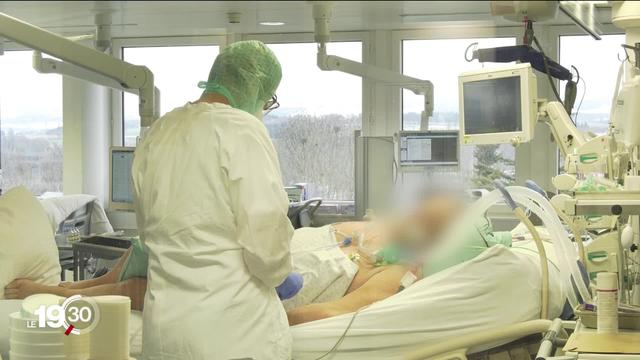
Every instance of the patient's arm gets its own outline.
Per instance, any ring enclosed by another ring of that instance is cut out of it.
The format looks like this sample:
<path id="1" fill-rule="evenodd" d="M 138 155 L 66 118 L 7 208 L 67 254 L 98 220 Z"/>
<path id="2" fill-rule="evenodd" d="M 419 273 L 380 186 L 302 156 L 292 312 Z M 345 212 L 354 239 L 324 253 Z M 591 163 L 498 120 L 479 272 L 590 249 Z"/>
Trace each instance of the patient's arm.
<path id="1" fill-rule="evenodd" d="M 398 291 L 401 279 L 407 271 L 406 267 L 398 266 L 389 266 L 388 268 L 371 277 L 367 282 L 357 289 L 338 300 L 322 303 L 312 304 L 293 309 L 287 312 L 288 319 L 290 325 L 294 325 L 339 315 L 354 312 L 363 307 L 384 299 L 393 295 Z"/>
<path id="2" fill-rule="evenodd" d="M 146 279 L 142 278 L 132 278 L 124 281 L 109 283 L 81 289 L 74 289 L 57 286 L 51 286 L 39 284 L 31 280 L 25 279 L 17 279 L 5 287 L 4 294 L 6 299 L 23 299 L 28 296 L 35 294 L 47 293 L 65 297 L 69 297 L 75 295 L 91 296 L 110 295 L 119 295 L 126 296 L 131 298 L 131 307 L 135 310 L 142 310 L 146 288 Z"/>

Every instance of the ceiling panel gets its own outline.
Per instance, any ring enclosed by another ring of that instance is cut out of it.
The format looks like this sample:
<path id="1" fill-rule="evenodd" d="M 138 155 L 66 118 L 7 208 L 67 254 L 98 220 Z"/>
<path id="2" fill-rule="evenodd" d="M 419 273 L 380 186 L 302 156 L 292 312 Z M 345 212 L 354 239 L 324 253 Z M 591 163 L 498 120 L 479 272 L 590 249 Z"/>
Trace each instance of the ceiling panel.
<path id="1" fill-rule="evenodd" d="M 306 1 L 76 1 L 1 1 L 0 11 L 61 34 L 73 34 L 93 30 L 95 13 L 108 12 L 112 14 L 112 33 L 114 37 L 155 36 L 222 34 L 231 32 L 254 33 L 297 32 L 313 32 L 312 6 Z M 515 25 L 502 19 L 492 17 L 489 11 L 489 1 L 336 1 L 331 25 L 332 31 L 350 31 L 380 29 L 410 29 L 448 25 L 462 26 L 487 25 Z M 239 24 L 229 24 L 227 15 L 230 11 L 241 13 Z M 262 21 L 283 21 L 286 25 L 275 27 L 258 25 Z M 564 15 L 559 15 L 554 24 L 571 23 Z"/>

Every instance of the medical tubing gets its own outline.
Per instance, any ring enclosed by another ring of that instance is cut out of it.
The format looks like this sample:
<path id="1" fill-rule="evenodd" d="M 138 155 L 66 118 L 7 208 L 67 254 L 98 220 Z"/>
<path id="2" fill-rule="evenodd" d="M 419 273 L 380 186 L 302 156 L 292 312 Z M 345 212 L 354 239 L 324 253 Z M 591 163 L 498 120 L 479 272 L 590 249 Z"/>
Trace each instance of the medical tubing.
<path id="1" fill-rule="evenodd" d="M 497 189 L 499 190 L 503 197 L 504 202 L 513 210 L 515 211 L 517 209 L 517 205 L 513 198 L 512 197 L 503 184 L 499 180 L 495 180 L 494 183 Z"/>
<path id="2" fill-rule="evenodd" d="M 586 285 L 582 279 L 582 274 L 577 264 L 578 255 L 555 211 L 549 202 L 540 195 L 529 189 L 518 187 L 513 187 L 513 192 L 510 188 L 510 190 L 516 200 L 532 210 L 543 222 L 548 229 L 555 247 L 559 265 L 562 269 L 561 273 L 564 279 L 567 292 L 571 305 L 575 307 L 578 303 L 573 287 L 575 286 L 583 301 L 590 300 L 590 294 Z"/>
<path id="3" fill-rule="evenodd" d="M 541 304 L 540 319 L 548 319 L 549 289 L 549 274 L 546 250 L 537 230 L 521 208 L 517 207 L 514 211 L 514 213 L 519 220 L 523 222 L 532 235 L 537 248 L 540 259 L 541 271 Z"/>
<path id="4" fill-rule="evenodd" d="M 554 204 L 551 204 L 559 217 L 571 230 L 574 236 L 575 242 L 578 248 L 578 256 L 580 260 L 583 264 L 586 264 L 586 254 L 583 243 L 581 234 L 578 227 L 572 219 Z"/>
<path id="5" fill-rule="evenodd" d="M 614 89 L 614 93 L 612 99 L 610 111 L 610 115 L 609 119 L 613 120 L 619 93 L 623 72 L 624 74 L 624 69 L 625 61 L 622 61 L 618 70 L 618 72 L 616 82 Z"/>
<path id="6" fill-rule="evenodd" d="M 511 191 L 516 199 L 525 206 L 531 209 L 543 222 L 548 229 L 555 248 L 558 259 L 558 263 L 561 268 L 561 273 L 570 304 L 575 307 L 579 304 L 573 288 L 575 286 L 579 293 L 583 301 L 590 300 L 590 295 L 587 287 L 583 282 L 581 272 L 577 264 L 578 255 L 564 228 L 558 218 L 553 208 L 548 201 L 538 194 L 531 190 L 519 187 L 514 187 L 519 190 Z"/>
<path id="7" fill-rule="evenodd" d="M 504 200 L 512 209 L 516 217 L 526 226 L 533 237 L 537 248 L 540 261 L 541 271 L 541 302 L 540 319 L 548 319 L 549 287 L 549 273 L 546 252 L 541 239 L 535 227 L 528 218 L 528 217 L 520 207 L 518 207 L 516 203 L 506 188 L 500 181 L 496 180 L 495 183 L 497 188 L 503 196 Z M 527 185 L 530 188 L 542 190 L 534 183 L 528 180 Z M 543 196 L 547 194 L 542 191 Z"/>
<path id="8" fill-rule="evenodd" d="M 537 192 L 544 197 L 548 199 L 548 197 L 545 191 L 536 183 L 532 180 L 526 180 L 525 182 L 525 186 L 530 189 Z"/>
<path id="9" fill-rule="evenodd" d="M 574 236 L 574 240 L 578 247 L 578 253 L 580 261 L 584 264 L 586 264 L 585 257 L 584 245 L 582 241 L 582 238 L 577 226 L 575 225 L 574 221 L 560 209 L 552 203 L 550 203 L 553 207 L 557 214 L 560 218 L 571 230 Z M 536 183 L 532 180 L 526 180 L 525 185 L 528 188 L 537 192 L 547 199 L 549 199 L 545 191 Z"/>

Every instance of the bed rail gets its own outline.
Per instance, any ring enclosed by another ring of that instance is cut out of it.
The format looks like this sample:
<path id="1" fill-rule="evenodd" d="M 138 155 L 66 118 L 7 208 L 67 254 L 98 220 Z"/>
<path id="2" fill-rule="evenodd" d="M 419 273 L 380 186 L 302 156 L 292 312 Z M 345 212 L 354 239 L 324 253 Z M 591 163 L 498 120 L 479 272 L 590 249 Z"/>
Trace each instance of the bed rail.
<path id="1" fill-rule="evenodd" d="M 467 351 L 472 348 L 485 344 L 507 340 L 511 340 L 538 333 L 544 333 L 552 329 L 554 322 L 550 320 L 534 320 L 507 326 L 503 326 L 457 337 L 442 342 L 438 344 L 426 346 L 408 354 L 404 359 L 413 360 L 425 359 L 434 360 L 465 360 Z"/>

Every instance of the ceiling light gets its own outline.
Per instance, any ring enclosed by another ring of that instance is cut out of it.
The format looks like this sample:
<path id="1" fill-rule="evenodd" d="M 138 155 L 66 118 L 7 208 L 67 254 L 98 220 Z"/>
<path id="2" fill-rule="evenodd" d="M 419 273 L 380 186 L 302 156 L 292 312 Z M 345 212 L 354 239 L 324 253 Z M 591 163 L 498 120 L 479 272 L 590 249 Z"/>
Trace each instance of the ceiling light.
<path id="1" fill-rule="evenodd" d="M 284 22 L 278 21 L 264 21 L 259 23 L 260 25 L 269 26 L 281 26 L 285 24 Z"/>

